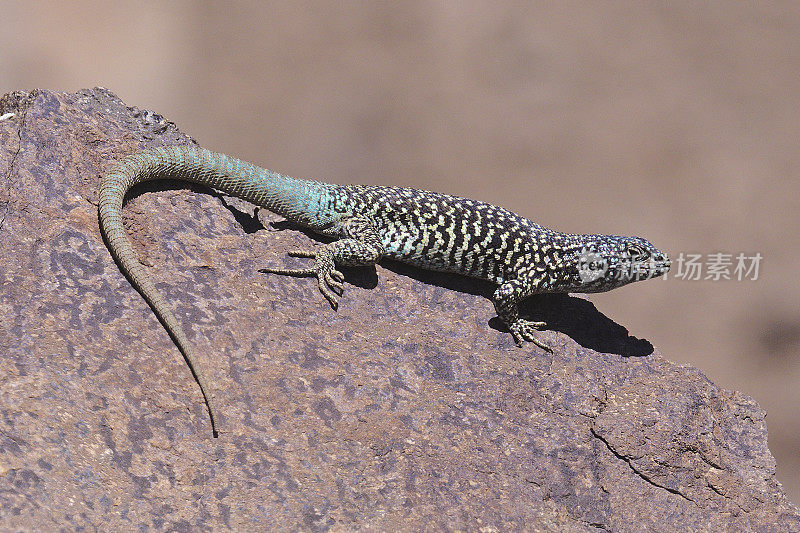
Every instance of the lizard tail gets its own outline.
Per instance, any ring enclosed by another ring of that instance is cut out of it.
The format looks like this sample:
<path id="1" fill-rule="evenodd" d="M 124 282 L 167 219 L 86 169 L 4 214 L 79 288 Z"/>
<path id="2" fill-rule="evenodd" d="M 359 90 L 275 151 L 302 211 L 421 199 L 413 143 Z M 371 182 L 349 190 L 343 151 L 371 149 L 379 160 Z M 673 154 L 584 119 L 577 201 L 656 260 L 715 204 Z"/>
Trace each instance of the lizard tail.
<path id="1" fill-rule="evenodd" d="M 197 362 L 196 354 L 166 301 L 156 289 L 145 269 L 139 262 L 124 229 L 121 212 L 125 194 L 132 186 L 145 181 L 173 178 L 203 184 L 260 205 L 300 223 L 307 219 L 313 219 L 310 190 L 320 185 L 314 182 L 289 178 L 230 157 L 196 148 L 175 146 L 147 150 L 127 157 L 101 179 L 99 197 L 99 223 L 108 247 L 123 273 L 148 303 L 179 349 L 199 386 L 207 408 L 214 438 L 218 435 L 213 395 Z"/>

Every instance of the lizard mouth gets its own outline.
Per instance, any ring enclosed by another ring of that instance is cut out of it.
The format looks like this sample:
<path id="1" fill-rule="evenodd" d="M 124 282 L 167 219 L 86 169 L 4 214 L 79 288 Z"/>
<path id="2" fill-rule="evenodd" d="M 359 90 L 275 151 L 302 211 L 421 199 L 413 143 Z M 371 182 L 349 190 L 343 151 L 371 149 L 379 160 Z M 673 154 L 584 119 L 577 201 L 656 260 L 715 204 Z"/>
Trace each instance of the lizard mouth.
<path id="1" fill-rule="evenodd" d="M 611 278 L 615 280 L 610 283 L 606 280 L 598 280 L 598 285 L 610 285 L 610 287 L 602 289 L 604 290 L 634 282 L 660 277 L 664 275 L 670 270 L 671 262 L 668 257 L 665 255 L 651 256 L 646 258 L 634 260 L 618 265 L 614 271 L 608 274 Z"/>
<path id="2" fill-rule="evenodd" d="M 671 264 L 669 257 L 665 254 L 653 256 L 646 259 L 633 262 L 631 270 L 632 273 L 638 273 L 640 279 L 645 279 L 663 276 L 665 274 L 670 270 Z"/>

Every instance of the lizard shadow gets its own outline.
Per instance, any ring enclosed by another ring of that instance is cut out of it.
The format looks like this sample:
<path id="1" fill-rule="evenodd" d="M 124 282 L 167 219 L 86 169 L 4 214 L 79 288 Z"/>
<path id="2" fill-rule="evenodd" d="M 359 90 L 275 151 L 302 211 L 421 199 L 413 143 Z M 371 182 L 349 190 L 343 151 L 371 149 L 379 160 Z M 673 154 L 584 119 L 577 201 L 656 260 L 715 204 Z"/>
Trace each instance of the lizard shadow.
<path id="1" fill-rule="evenodd" d="M 128 203 L 132 199 L 140 196 L 145 193 L 155 192 L 187 190 L 194 193 L 210 195 L 218 199 L 222 204 L 234 217 L 245 233 L 250 234 L 266 228 L 258 218 L 258 213 L 261 208 L 254 206 L 254 212 L 249 214 L 247 207 L 252 205 L 243 200 L 226 194 L 204 185 L 173 179 L 159 179 L 136 184 L 126 192 L 123 205 Z"/>
<path id="2" fill-rule="evenodd" d="M 655 348 L 649 341 L 629 335 L 628 330 L 602 313 L 587 299 L 563 294 L 532 295 L 520 304 L 520 315 L 524 318 L 536 321 L 544 321 L 549 329 L 564 333 L 584 348 L 599 352 L 616 354 L 627 357 L 640 357 L 652 354 Z M 396 261 L 385 259 L 379 264 L 391 271 L 434 286 L 491 299 L 496 287 L 493 283 L 460 275 L 426 270 Z M 267 228 L 258 217 L 259 207 L 251 214 L 239 208 L 239 199 L 228 200 L 228 196 L 212 190 L 212 195 L 217 196 L 225 207 L 230 211 L 247 234 Z M 377 270 L 373 267 L 347 267 L 341 269 L 347 283 L 365 289 L 374 289 L 378 284 Z M 287 220 L 268 223 L 276 231 L 288 229 L 299 231 L 315 241 L 323 243 L 334 241 Z M 489 319 L 489 326 L 496 330 L 508 332 L 507 328 L 497 316 Z M 199 192 L 208 192 L 209 188 L 191 186 Z M 187 187 L 183 182 L 176 187 Z"/>
<path id="3" fill-rule="evenodd" d="M 520 304 L 520 317 L 536 321 L 544 321 L 547 325 L 546 329 L 558 331 L 567 335 L 584 348 L 604 353 L 612 353 L 627 357 L 642 357 L 654 353 L 654 347 L 649 341 L 631 336 L 626 328 L 615 322 L 599 311 L 594 304 L 585 298 L 563 294 L 543 294 L 527 298 Z M 395 261 L 383 260 L 380 264 L 393 272 L 415 279 L 424 283 L 456 291 L 484 297 L 490 300 L 496 288 L 493 283 L 456 274 L 428 271 Z M 508 332 L 508 329 L 497 316 L 489 319 L 489 326 L 498 331 Z"/>

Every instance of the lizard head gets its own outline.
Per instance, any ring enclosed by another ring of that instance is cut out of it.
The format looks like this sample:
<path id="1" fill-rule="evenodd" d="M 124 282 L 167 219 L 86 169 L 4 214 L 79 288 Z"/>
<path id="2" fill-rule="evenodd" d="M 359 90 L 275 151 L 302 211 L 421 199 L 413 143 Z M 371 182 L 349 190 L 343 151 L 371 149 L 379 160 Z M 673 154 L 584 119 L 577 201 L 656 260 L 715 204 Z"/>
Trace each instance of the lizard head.
<path id="1" fill-rule="evenodd" d="M 666 253 L 659 250 L 648 241 L 640 237 L 626 237 L 611 235 L 582 235 L 577 237 L 562 257 L 563 264 L 570 273 L 571 281 L 566 289 L 570 292 L 590 293 L 607 291 L 634 282 L 661 276 L 670 270 L 670 261 Z"/>

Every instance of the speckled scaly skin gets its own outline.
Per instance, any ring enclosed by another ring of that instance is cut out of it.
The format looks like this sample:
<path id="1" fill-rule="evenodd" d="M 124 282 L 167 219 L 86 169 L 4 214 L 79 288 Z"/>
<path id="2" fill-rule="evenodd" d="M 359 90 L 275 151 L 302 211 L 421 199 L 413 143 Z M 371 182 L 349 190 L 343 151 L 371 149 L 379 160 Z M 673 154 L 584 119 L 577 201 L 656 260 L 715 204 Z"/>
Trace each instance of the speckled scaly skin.
<path id="1" fill-rule="evenodd" d="M 517 315 L 520 300 L 538 293 L 599 292 L 666 273 L 671 265 L 665 254 L 642 238 L 607 235 L 578 235 L 549 230 L 503 208 L 478 201 L 410 188 L 331 184 L 291 178 L 227 156 L 192 147 L 178 146 L 147 150 L 127 157 L 101 180 L 99 202 L 100 225 L 109 248 L 120 267 L 155 312 L 183 354 L 200 387 L 208 409 L 214 436 L 218 436 L 214 404 L 194 351 L 166 301 L 160 295 L 134 253 L 123 226 L 121 212 L 126 191 L 140 182 L 161 179 L 174 179 L 202 184 L 259 205 L 322 235 L 338 239 L 309 251 L 294 251 L 290 255 L 314 259 L 314 265 L 306 269 L 262 269 L 271 273 L 317 277 L 319 289 L 335 309 L 343 288 L 343 275 L 336 268 L 343 266 L 374 265 L 384 256 L 426 269 L 456 273 L 494 282 L 499 285 L 492 298 L 499 317 L 508 327 L 518 346 L 526 339 L 551 352 L 550 348 L 536 339 L 534 332 L 547 324 L 523 320 Z"/>

